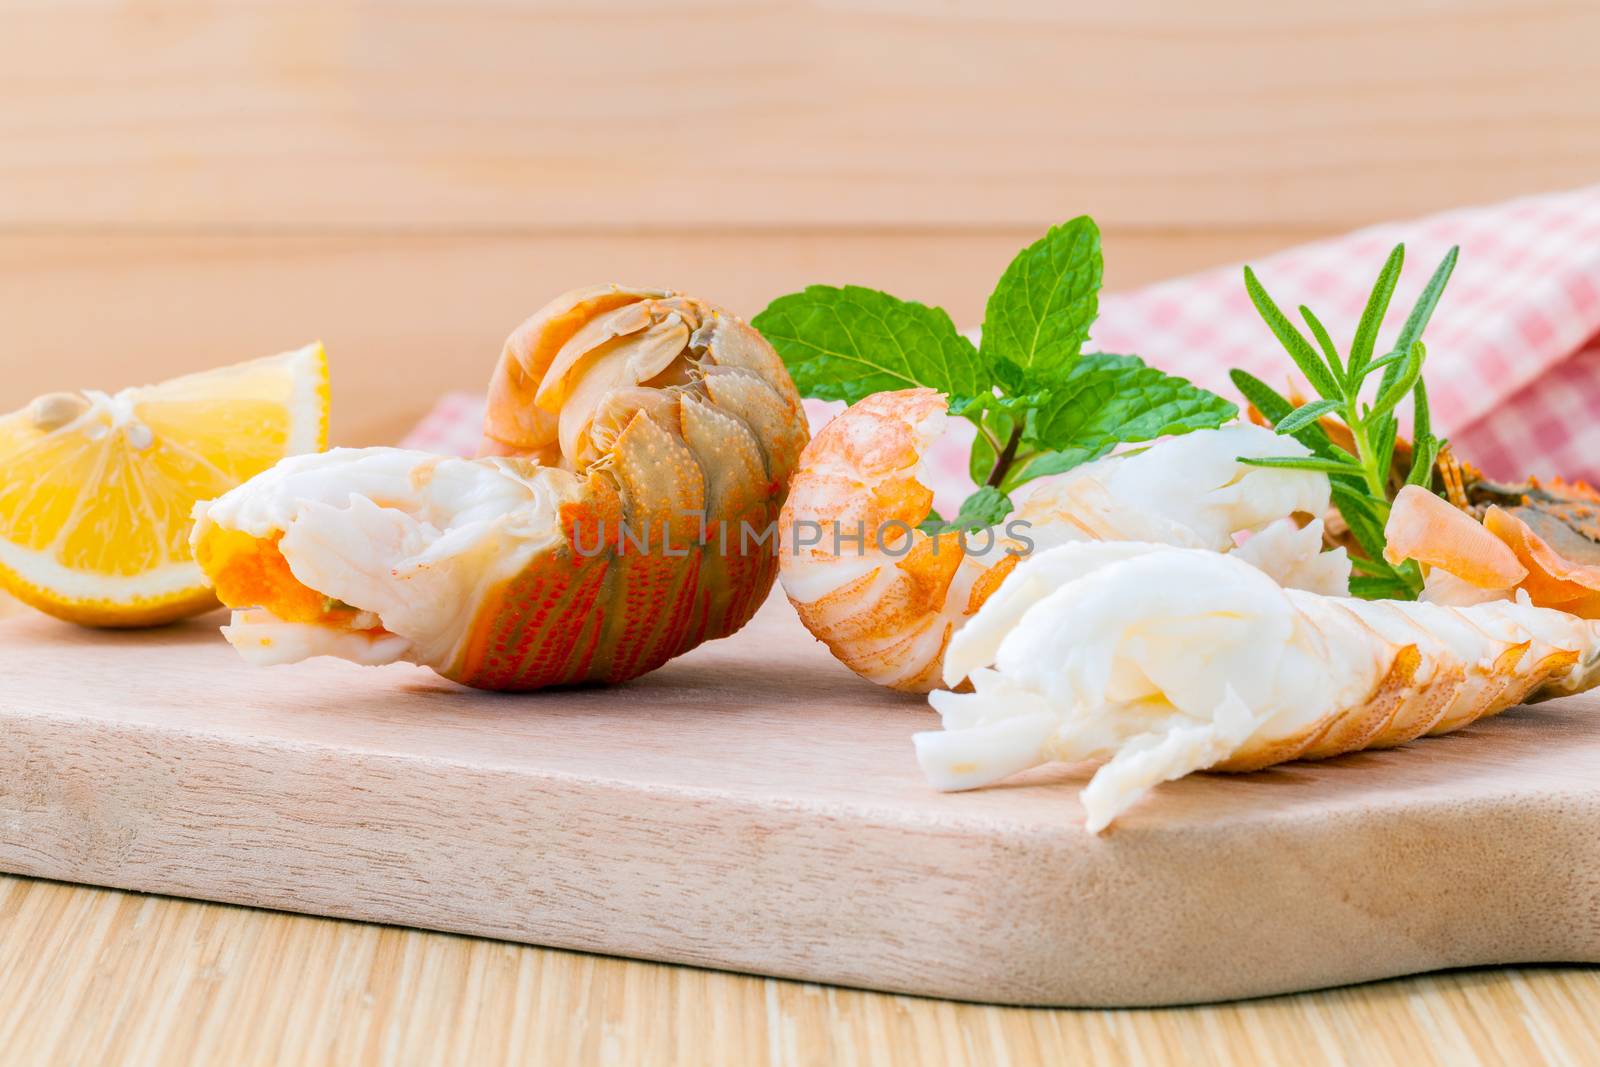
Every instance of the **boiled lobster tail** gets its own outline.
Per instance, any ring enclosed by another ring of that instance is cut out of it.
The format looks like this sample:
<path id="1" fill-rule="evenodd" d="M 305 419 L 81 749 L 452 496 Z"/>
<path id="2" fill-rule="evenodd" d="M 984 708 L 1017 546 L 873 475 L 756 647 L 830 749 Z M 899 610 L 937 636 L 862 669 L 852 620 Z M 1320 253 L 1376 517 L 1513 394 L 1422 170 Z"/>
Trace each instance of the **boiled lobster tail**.
<path id="1" fill-rule="evenodd" d="M 1234 554 L 1127 542 L 1063 545 L 1026 560 L 951 643 L 945 666 L 947 684 L 969 679 L 973 691 L 934 693 L 945 730 L 916 735 L 919 762 L 935 786 L 949 790 L 977 787 L 1049 761 L 1102 763 L 1082 793 L 1087 828 L 1099 832 L 1154 785 L 1198 770 L 1249 771 L 1296 759 L 1320 759 L 1454 731 L 1523 702 L 1582 691 L 1600 682 L 1600 623 L 1524 602 L 1496 601 L 1455 608 L 1419 602 L 1369 601 L 1285 588 Z"/>
<path id="2" fill-rule="evenodd" d="M 200 509 L 194 540 L 196 553 L 225 603 L 237 609 L 228 637 L 250 657 L 273 662 L 327 653 L 370 663 L 399 659 L 426 664 L 452 680 L 487 689 L 521 690 L 588 681 L 619 682 L 646 673 L 706 640 L 729 635 L 749 620 L 770 591 L 777 569 L 775 525 L 807 434 L 797 391 L 777 355 L 751 327 L 714 305 L 667 291 L 610 285 L 569 293 L 531 317 L 509 337 L 491 383 L 480 459 L 452 461 L 394 449 L 338 451 L 279 469 Z"/>
<path id="3" fill-rule="evenodd" d="M 505 587 L 500 607 L 485 612 L 481 638 L 461 664 L 461 681 L 492 688 L 529 688 L 576 681 L 618 682 L 648 672 L 704 641 L 729 635 L 749 620 L 770 590 L 778 567 L 772 531 L 807 434 L 797 392 L 775 351 L 752 328 L 719 307 L 666 291 L 609 286 L 570 293 L 529 319 L 510 336 L 493 380 L 485 422 L 484 453 L 525 456 L 580 473 L 582 490 L 559 508 L 561 539 Z"/>

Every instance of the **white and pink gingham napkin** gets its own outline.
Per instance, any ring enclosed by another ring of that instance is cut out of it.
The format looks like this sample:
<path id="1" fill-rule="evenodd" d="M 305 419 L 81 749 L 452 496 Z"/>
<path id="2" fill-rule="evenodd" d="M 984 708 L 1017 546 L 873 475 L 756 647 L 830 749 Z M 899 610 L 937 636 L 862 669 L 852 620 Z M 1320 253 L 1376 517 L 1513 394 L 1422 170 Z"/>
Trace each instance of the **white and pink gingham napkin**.
<path id="1" fill-rule="evenodd" d="M 1281 252 L 1252 264 L 1266 288 L 1287 312 L 1303 302 L 1319 315 L 1344 351 L 1390 247 L 1404 241 L 1407 261 L 1378 350 L 1393 339 L 1419 291 L 1451 244 L 1462 246 L 1458 265 L 1424 336 L 1429 353 L 1426 373 L 1436 429 L 1452 441 L 1459 455 L 1498 479 L 1557 475 L 1600 483 L 1600 186 L 1377 226 Z M 1138 354 L 1149 363 L 1237 400 L 1226 372 L 1240 366 L 1282 390 L 1295 368 L 1250 303 L 1237 265 L 1103 297 L 1090 346 L 1106 351 Z M 483 408 L 478 394 L 446 395 L 404 441 L 405 446 L 468 455 L 476 448 Z M 952 513 L 970 487 L 965 464 L 971 437 L 960 420 L 930 459 L 940 511 Z M 842 405 L 806 402 L 814 429 Z"/>

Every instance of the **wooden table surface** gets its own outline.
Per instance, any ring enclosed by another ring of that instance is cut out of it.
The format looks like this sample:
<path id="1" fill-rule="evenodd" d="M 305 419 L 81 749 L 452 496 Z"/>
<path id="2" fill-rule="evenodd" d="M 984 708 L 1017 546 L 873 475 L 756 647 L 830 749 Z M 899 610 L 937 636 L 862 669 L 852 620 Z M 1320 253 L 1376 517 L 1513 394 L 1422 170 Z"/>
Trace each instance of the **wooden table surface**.
<path id="1" fill-rule="evenodd" d="M 478 386 L 510 326 L 557 291 L 607 278 L 678 286 L 746 312 L 805 282 L 864 282 L 945 307 L 970 324 L 1009 254 L 1054 221 L 1089 211 L 1105 228 L 1108 285 L 1122 288 L 1389 218 L 1600 180 L 1600 10 L 1589 4 L 1478 0 L 1125 1 L 629 0 L 603 6 L 556 0 L 331 0 L 321 4 L 100 0 L 64 5 L 7 0 L 0 10 L 0 411 L 53 388 L 124 385 L 326 339 L 334 362 L 334 435 L 339 444 L 392 441 L 445 389 Z M 0 1062 L 549 1062 L 904 1063 L 1153 1062 L 1585 1063 L 1600 1039 L 1600 973 L 1593 969 L 1477 970 L 1233 1005 L 1156 1011 L 1036 1011 L 923 1001 L 13 878 L 0 878 Z"/>
<path id="2" fill-rule="evenodd" d="M 1239 1003 L 1180 1009 L 1089 1011 L 1023 1009 L 926 1000 L 579 954 L 419 931 L 312 918 L 0 876 L 0 1060 L 10 1063 L 158 1064 L 413 1063 L 655 1063 L 820 1065 L 1061 1064 L 1364 1064 L 1418 1067 L 1430 1064 L 1589 1063 L 1600 1042 L 1600 972 L 1574 968 L 1471 970 Z"/>

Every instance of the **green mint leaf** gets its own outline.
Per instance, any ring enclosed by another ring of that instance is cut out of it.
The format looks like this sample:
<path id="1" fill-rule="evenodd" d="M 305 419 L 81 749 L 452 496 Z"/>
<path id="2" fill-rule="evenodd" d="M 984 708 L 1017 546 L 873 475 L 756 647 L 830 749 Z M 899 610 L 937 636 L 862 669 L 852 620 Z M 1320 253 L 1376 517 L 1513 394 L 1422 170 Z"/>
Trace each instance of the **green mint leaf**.
<path id="1" fill-rule="evenodd" d="M 994 487 L 982 486 L 966 498 L 954 519 L 946 521 L 933 512 L 917 528 L 932 536 L 954 531 L 971 532 L 992 527 L 1002 522 L 1014 510 L 1014 505 L 1007 495 Z"/>
<path id="2" fill-rule="evenodd" d="M 1003 391 L 1013 394 L 1020 394 L 1027 391 L 1025 372 L 1019 367 L 1007 361 L 990 361 L 988 365 L 996 382 Z"/>
<path id="3" fill-rule="evenodd" d="M 1013 503 L 1007 495 L 995 487 L 983 486 L 966 498 L 957 516 L 946 525 L 946 530 L 961 530 L 969 532 L 989 528 L 1002 522 L 1013 511 Z"/>
<path id="4" fill-rule="evenodd" d="M 982 395 L 953 402 L 951 412 L 972 419 L 989 432 L 976 437 L 968 468 L 974 481 L 983 484 L 991 477 L 998 456 L 994 442 L 1005 443 L 1019 424 L 1025 427 L 1020 439 L 1031 447 L 1018 454 L 1004 480 L 1009 488 L 1032 478 L 1061 472 L 1104 455 L 1119 443 L 1145 440 L 1220 425 L 1238 414 L 1235 404 L 1147 366 L 1136 357 L 1092 352 L 1068 367 L 1045 376 L 1050 385 L 1021 396 Z"/>
<path id="5" fill-rule="evenodd" d="M 1404 244 L 1399 244 L 1392 250 L 1375 283 L 1361 317 L 1351 347 L 1348 368 L 1348 378 L 1353 383 L 1359 383 L 1364 376 L 1367 365 L 1371 360 L 1375 347 L 1377 335 L 1390 303 L 1404 262 Z"/>
<path id="6" fill-rule="evenodd" d="M 1323 399 L 1302 405 L 1278 421 L 1275 427 L 1276 432 L 1283 435 L 1291 435 L 1305 427 L 1314 424 L 1325 415 L 1336 410 L 1341 406 L 1338 401 Z"/>
<path id="7" fill-rule="evenodd" d="M 752 325 L 775 347 L 803 396 L 854 403 L 875 392 L 928 386 L 950 395 L 972 396 L 987 391 L 992 384 L 971 342 L 959 333 L 945 311 L 858 286 L 833 287 L 817 285 L 777 298 L 752 320 Z"/>
<path id="8" fill-rule="evenodd" d="M 1108 442 L 1096 448 L 1083 447 L 1060 450 L 1035 452 L 1024 457 L 1014 466 L 1005 479 L 1007 487 L 1014 488 L 1036 478 L 1062 473 L 1105 456 L 1116 447 L 1117 442 Z"/>
<path id="9" fill-rule="evenodd" d="M 1119 442 L 1111 441 L 1094 448 L 1082 447 L 1059 450 L 1028 451 L 1018 456 L 1004 478 L 1006 488 L 1013 489 L 1035 478 L 1061 473 L 1109 454 Z M 996 454 L 985 438 L 979 437 L 974 445 L 969 468 L 973 481 L 982 485 L 989 477 L 996 461 Z"/>
<path id="10" fill-rule="evenodd" d="M 1025 427 L 1022 440 L 1050 451 L 1097 450 L 1108 444 L 1145 441 L 1197 429 L 1216 428 L 1238 415 L 1238 406 L 1185 380 L 1149 366 L 1135 356 L 1091 352 L 1049 378 L 1049 402 L 1037 408 Z"/>
<path id="11" fill-rule="evenodd" d="M 998 412 L 1020 417 L 1049 401 L 1049 391 L 1040 390 L 1019 396 L 1005 396 L 994 394 L 983 394 L 973 397 L 958 397 L 951 400 L 948 410 L 950 414 L 977 420 L 985 412 Z"/>
<path id="12" fill-rule="evenodd" d="M 1033 379 L 1047 386 L 1031 395 L 1036 401 L 1024 420 L 1018 412 L 994 413 L 985 422 L 996 440 L 1005 443 L 1020 422 L 1023 427 L 1021 438 L 1027 445 L 1003 477 L 1002 488 L 1010 489 L 1034 478 L 1062 472 L 1105 455 L 1121 443 L 1143 441 L 1221 425 L 1238 415 L 1237 406 L 1182 379 L 1161 372 L 1133 356 L 1091 352 L 1063 368 Z M 993 445 L 981 434 L 974 446 L 969 470 L 974 481 L 982 483 L 989 479 L 997 458 Z"/>
<path id="13" fill-rule="evenodd" d="M 1328 365 L 1324 363 L 1308 342 L 1284 315 L 1264 289 L 1251 268 L 1246 265 L 1244 274 L 1247 291 L 1258 312 L 1318 394 L 1327 399 L 1342 400 L 1344 394 L 1340 383 Z"/>
<path id="14" fill-rule="evenodd" d="M 1049 230 L 1045 236 L 1020 252 L 1007 267 L 987 303 L 981 338 L 981 350 L 985 362 L 997 367 L 1006 363 L 1026 373 L 1046 372 L 1066 366 L 1078 357 L 1098 309 L 1098 297 L 1103 271 L 1099 229 L 1091 218 L 1082 215 Z M 1015 392 L 1017 383 L 1004 383 Z"/>
<path id="15" fill-rule="evenodd" d="M 1338 459 L 1332 459 L 1315 456 L 1298 457 L 1237 457 L 1237 461 L 1245 465 L 1268 468 L 1304 470 L 1334 474 L 1348 474 L 1361 475 L 1362 469 L 1359 465 Z"/>

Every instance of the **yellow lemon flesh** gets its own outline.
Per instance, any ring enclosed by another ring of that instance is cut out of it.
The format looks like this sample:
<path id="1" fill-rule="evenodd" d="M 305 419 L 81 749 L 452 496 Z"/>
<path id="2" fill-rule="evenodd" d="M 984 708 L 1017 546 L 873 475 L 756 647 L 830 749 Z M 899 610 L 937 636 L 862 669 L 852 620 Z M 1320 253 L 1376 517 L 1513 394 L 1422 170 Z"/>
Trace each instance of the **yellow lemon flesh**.
<path id="1" fill-rule="evenodd" d="M 25 602 L 58 617 L 86 625 L 135 626 L 160 624 L 217 606 L 188 545 L 194 503 L 217 497 L 286 456 L 325 449 L 329 400 L 326 356 L 320 343 L 299 350 L 107 395 L 96 391 L 49 394 L 0 419 L 0 586 Z"/>

